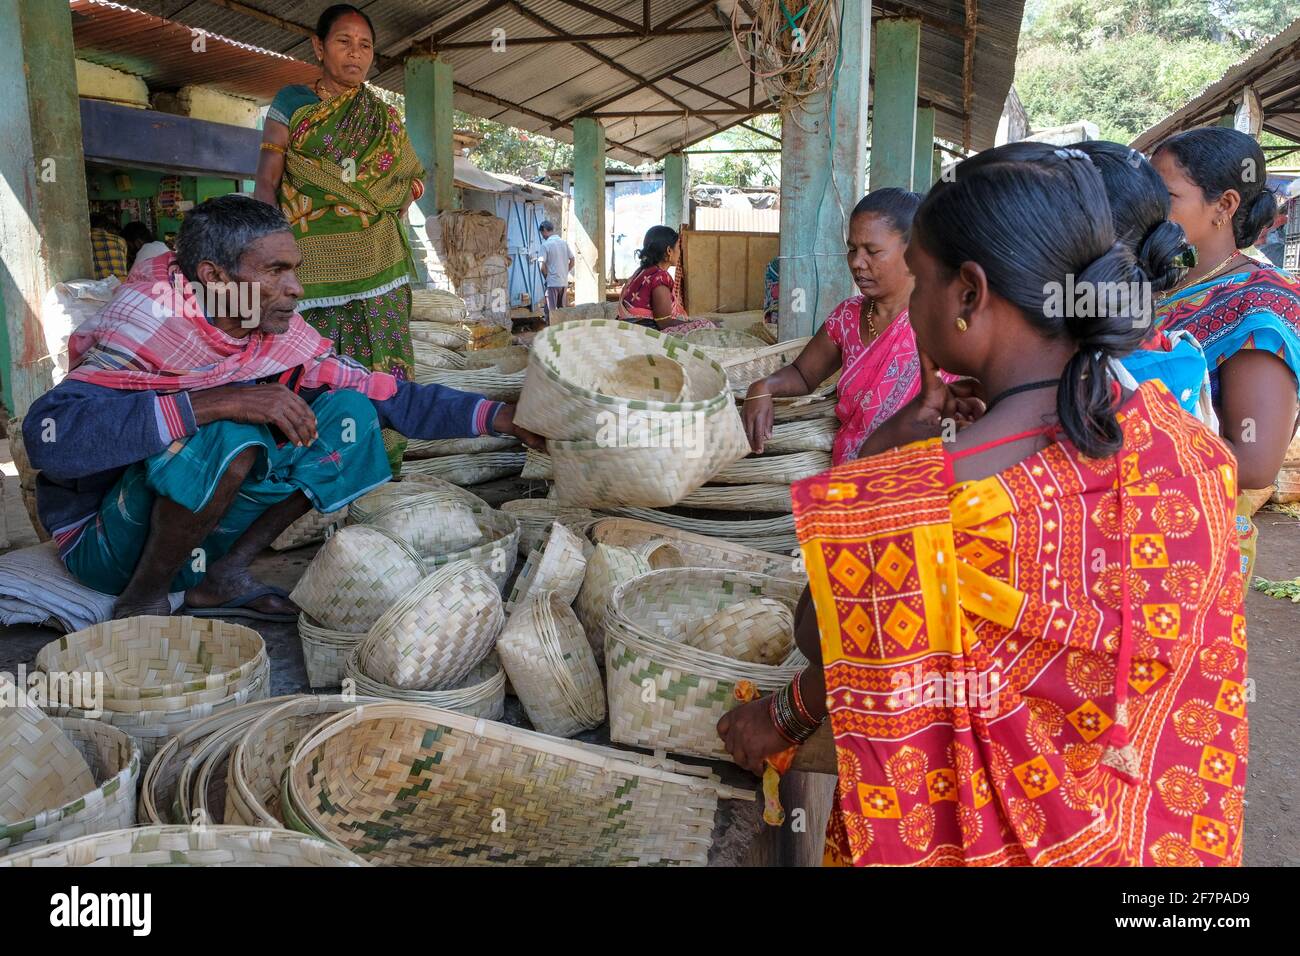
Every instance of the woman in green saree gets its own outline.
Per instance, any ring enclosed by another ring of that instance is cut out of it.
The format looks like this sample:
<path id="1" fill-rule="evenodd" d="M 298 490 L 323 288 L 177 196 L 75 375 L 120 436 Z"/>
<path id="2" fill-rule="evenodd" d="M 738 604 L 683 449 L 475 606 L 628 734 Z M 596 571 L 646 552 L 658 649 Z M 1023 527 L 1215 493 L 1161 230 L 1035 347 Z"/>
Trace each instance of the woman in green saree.
<path id="1" fill-rule="evenodd" d="M 396 112 L 363 83 L 374 59 L 374 33 L 368 17 L 351 5 L 339 4 L 328 8 L 320 17 L 313 43 L 323 74 L 312 86 L 291 85 L 278 92 L 267 113 L 255 197 L 280 206 L 289 220 L 304 261 L 298 275 L 306 292 L 298 307 L 304 319 L 345 354 L 373 370 L 409 379 L 415 362 L 409 328 L 413 262 L 402 218 L 409 204 L 423 193 L 423 170 Z M 394 475 L 399 473 L 406 440 L 394 433 L 384 432 Z"/>

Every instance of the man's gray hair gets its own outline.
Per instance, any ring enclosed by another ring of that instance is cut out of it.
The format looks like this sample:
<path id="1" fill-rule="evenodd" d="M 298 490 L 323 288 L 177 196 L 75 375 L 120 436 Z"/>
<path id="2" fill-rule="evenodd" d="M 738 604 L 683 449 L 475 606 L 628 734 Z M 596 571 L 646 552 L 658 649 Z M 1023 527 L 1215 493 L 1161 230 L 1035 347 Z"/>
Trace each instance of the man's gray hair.
<path id="1" fill-rule="evenodd" d="M 278 207 L 241 194 L 230 194 L 206 200 L 186 213 L 177 239 L 176 252 L 179 266 L 187 279 L 197 282 L 197 266 L 203 261 L 209 260 L 230 274 L 236 271 L 241 257 L 249 245 L 268 234 L 290 230 L 289 223 Z"/>

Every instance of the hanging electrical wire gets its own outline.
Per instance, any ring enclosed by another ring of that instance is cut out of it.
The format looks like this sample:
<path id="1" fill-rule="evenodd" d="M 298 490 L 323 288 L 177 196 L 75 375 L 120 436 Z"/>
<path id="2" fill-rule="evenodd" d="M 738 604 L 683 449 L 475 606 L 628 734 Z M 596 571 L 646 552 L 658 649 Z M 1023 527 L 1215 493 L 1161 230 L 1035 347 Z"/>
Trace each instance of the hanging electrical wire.
<path id="1" fill-rule="evenodd" d="M 792 0 L 795 10 L 784 0 L 751 0 L 747 5 L 734 0 L 731 7 L 731 24 L 733 39 L 741 62 L 757 79 L 762 80 L 769 95 L 783 107 L 796 106 L 809 97 L 825 89 L 832 83 L 839 49 L 840 0 Z M 754 12 L 748 23 L 740 22 L 745 7 Z"/>

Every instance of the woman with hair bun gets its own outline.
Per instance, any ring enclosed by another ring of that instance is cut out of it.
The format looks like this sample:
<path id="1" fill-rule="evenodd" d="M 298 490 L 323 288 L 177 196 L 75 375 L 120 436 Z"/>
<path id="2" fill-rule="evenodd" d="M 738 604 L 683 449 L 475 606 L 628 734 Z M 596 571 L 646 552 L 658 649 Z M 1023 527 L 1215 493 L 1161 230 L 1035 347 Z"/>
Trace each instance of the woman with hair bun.
<path id="1" fill-rule="evenodd" d="M 1156 319 L 1160 331 L 1188 330 L 1201 343 L 1208 360 L 1211 386 L 1221 434 L 1236 456 L 1240 489 L 1265 489 L 1274 482 L 1296 429 L 1300 378 L 1300 281 L 1265 262 L 1253 260 L 1244 251 L 1276 216 L 1276 199 L 1266 187 L 1267 172 L 1263 153 L 1255 139 L 1232 129 L 1213 127 L 1178 133 L 1158 145 L 1151 162 L 1168 187 L 1172 204 L 1171 218 L 1184 228 L 1200 259 L 1184 279 L 1158 303 Z M 1258 497 L 1245 490 L 1238 501 L 1237 529 L 1241 539 L 1243 585 L 1248 588 L 1258 534 L 1250 518 Z"/>
<path id="2" fill-rule="evenodd" d="M 1116 238 L 1102 178 L 1085 152 L 1016 142 L 959 163 L 953 181 L 936 183 L 917 212 L 906 260 L 916 279 L 909 312 L 926 372 L 920 394 L 866 442 L 887 450 L 793 484 L 794 513 L 810 586 L 796 613 L 796 639 L 811 665 L 772 696 L 729 710 L 717 727 L 733 759 L 751 770 L 810 736 L 829 715 L 839 779 L 827 840 L 828 861 L 868 865 L 1209 865 L 1240 864 L 1246 752 L 1244 626 L 1232 521 L 1235 465 L 1228 448 L 1155 381 L 1125 391 L 1110 376 L 1109 361 L 1139 346 L 1147 332 L 1133 303 L 1119 299 L 1115 309 L 1052 304 L 1067 279 L 1077 287 L 1144 281 L 1126 244 Z M 934 374 L 935 365 L 979 379 L 989 400 L 981 417 L 958 431 L 953 388 Z"/>
<path id="3" fill-rule="evenodd" d="M 680 259 L 680 240 L 677 231 L 667 226 L 657 225 L 648 229 L 637 255 L 641 265 L 625 285 L 618 304 L 618 319 L 677 335 L 699 328 L 715 328 L 716 324 L 708 320 L 690 320 L 681 302 L 677 282 L 669 269 L 678 266 Z"/>

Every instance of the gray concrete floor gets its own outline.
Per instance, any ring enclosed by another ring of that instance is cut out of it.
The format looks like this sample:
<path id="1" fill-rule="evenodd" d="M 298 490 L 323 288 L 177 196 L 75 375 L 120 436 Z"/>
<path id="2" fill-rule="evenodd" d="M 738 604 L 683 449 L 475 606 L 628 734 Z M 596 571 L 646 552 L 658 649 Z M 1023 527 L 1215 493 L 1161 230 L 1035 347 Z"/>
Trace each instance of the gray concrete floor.
<path id="1" fill-rule="evenodd" d="M 1252 592 L 1247 601 L 1250 676 L 1255 682 L 1256 698 L 1250 705 L 1250 759 L 1248 765 L 1245 864 L 1255 866 L 1300 865 L 1300 818 L 1295 810 L 1300 721 L 1300 606 Z M 711 859 L 713 865 L 729 865 L 770 857 L 773 833 L 762 832 L 760 804 L 722 801 Z M 1300 522 L 1279 513 L 1261 512 L 1257 517 L 1261 532 L 1257 574 L 1273 580 L 1300 577 Z M 296 625 L 261 624 L 258 629 L 266 641 L 272 664 L 272 694 L 309 693 Z M 58 635 L 52 630 L 30 626 L 0 627 L 0 672 L 13 672 L 19 663 L 30 666 L 38 650 Z M 265 554 L 255 563 L 255 573 L 268 583 L 292 588 L 315 552 L 314 546 L 287 552 Z M 4 501 L 12 548 L 36 543 L 10 465 L 6 468 L 7 448 L 0 442 L 0 470 L 6 471 Z M 492 504 L 529 494 L 527 483 L 506 480 L 474 489 Z M 727 783 L 747 787 L 755 785 L 752 778 L 730 765 L 714 765 Z M 528 725 L 517 700 L 508 697 L 507 722 Z M 580 737 L 592 743 L 609 743 L 606 726 Z"/>

